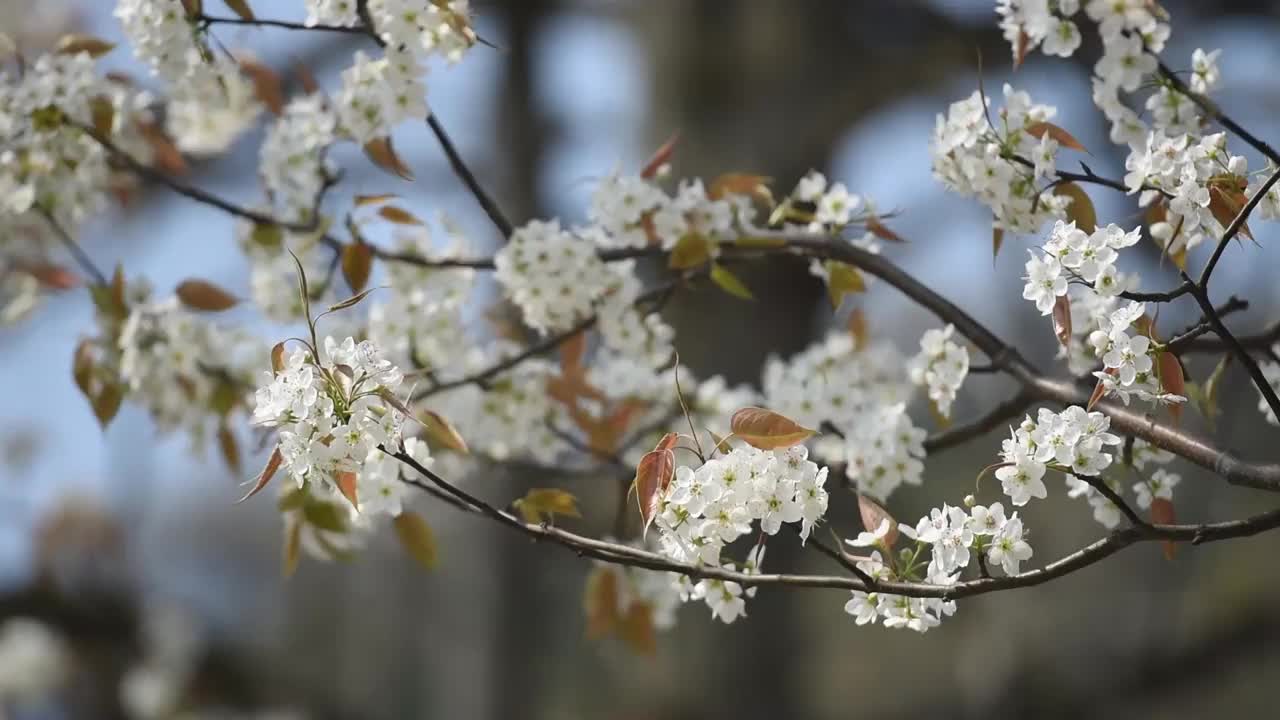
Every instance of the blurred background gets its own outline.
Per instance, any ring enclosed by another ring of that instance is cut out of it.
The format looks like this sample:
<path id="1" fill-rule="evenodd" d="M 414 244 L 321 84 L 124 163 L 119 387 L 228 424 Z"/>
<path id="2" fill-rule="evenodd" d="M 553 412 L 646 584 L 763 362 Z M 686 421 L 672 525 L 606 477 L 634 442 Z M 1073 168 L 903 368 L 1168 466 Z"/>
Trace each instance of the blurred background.
<path id="1" fill-rule="evenodd" d="M 762 591 L 730 628 L 711 621 L 701 604 L 689 605 L 647 658 L 615 642 L 585 640 L 581 591 L 590 563 L 438 506 L 426 506 L 443 552 L 439 570 L 422 573 L 384 536 L 350 564 L 304 561 L 295 578 L 280 580 L 281 521 L 270 501 L 234 506 L 238 482 L 211 449 L 191 449 L 186 439 L 158 437 L 143 411 L 127 406 L 104 434 L 70 379 L 70 358 L 78 337 L 92 328 L 91 303 L 74 291 L 58 297 L 25 323 L 0 332 L 0 619 L 32 615 L 49 620 L 93 668 L 61 700 L 7 708 L 18 718 L 119 717 L 117 678 L 140 658 L 190 649 L 196 690 L 235 707 L 277 707 L 315 718 L 1138 717 L 1272 716 L 1280 665 L 1279 569 L 1276 536 L 1181 550 L 1172 563 L 1145 545 L 1050 585 L 972 599 L 928 635 L 855 627 L 839 591 Z M 1106 123 L 1089 101 L 1090 44 L 1066 62 L 1036 53 L 1015 73 L 990 0 L 689 0 L 474 0 L 478 32 L 498 48 L 476 47 L 459 66 L 430 68 L 428 100 L 478 175 L 517 223 L 536 217 L 583 218 L 592 178 L 640 166 L 656 146 L 678 130 L 677 177 L 741 171 L 771 175 L 782 193 L 812 167 L 898 214 L 892 227 L 911 241 L 885 252 L 1047 366 L 1054 350 L 1049 327 L 1020 296 L 1024 251 L 1036 238 L 1010 238 L 993 266 L 988 210 L 944 191 L 930 176 L 929 141 L 936 115 L 977 88 L 979 55 L 989 94 L 1007 80 L 1060 110 L 1057 121 L 1092 151 L 1090 166 L 1101 175 L 1122 177 L 1124 153 L 1108 144 Z M 666 312 L 679 331 L 680 357 L 697 373 L 756 383 L 766 354 L 791 355 L 842 322 L 802 263 L 778 260 L 743 272 L 759 301 L 749 306 L 710 289 L 686 294 Z M 195 274 L 246 295 L 247 271 L 227 216 L 150 187 L 127 212 L 115 210 L 90 227 L 82 242 L 100 266 L 123 265 L 163 289 Z M 1280 140 L 1280 6 L 1273 0 L 1169 2 L 1174 34 L 1164 57 L 1175 70 L 1188 69 L 1193 48 L 1223 48 L 1220 106 L 1261 138 Z M 465 228 L 477 249 L 492 249 L 500 240 L 453 175 L 425 127 L 404 126 L 396 145 L 419 179 L 408 186 L 342 154 L 348 193 L 398 192 L 421 211 L 446 210 Z M 1258 244 L 1231 248 L 1218 272 L 1215 293 L 1248 297 L 1252 308 L 1230 319 L 1240 333 L 1259 329 L 1280 316 L 1275 227 L 1254 223 Z M 303 64 L 330 82 L 362 45 L 343 35 L 223 27 L 215 33 L 229 47 L 249 47 L 274 68 Z M 110 1 L 2 0 L 0 28 L 37 46 L 72 28 L 119 40 Z M 999 447 L 997 434 L 928 459 L 925 485 L 895 494 L 891 507 L 901 519 L 962 496 Z M 1025 509 L 1038 566 L 1101 535 L 1084 503 L 1067 500 L 1055 480 L 1050 499 Z M 1256 411 L 1256 394 L 1234 367 L 1224 392 L 1216 438 L 1249 459 L 1276 459 L 1275 432 Z M 1270 499 L 1177 463 L 1179 520 L 1225 519 L 1266 508 Z M 227 157 L 194 165 L 191 181 L 247 204 L 254 200 L 258 136 L 249 135 Z M 910 350 L 935 320 L 884 286 L 859 301 L 874 331 Z M 616 485 L 578 478 L 570 488 L 584 500 L 583 532 L 607 532 Z M 977 375 L 969 380 L 953 414 L 964 420 L 1013 393 L 1004 380 Z M 547 479 L 497 471 L 466 480 L 474 491 L 500 503 Z M 1103 222 L 1137 223 L 1134 198 L 1090 188 Z M 1173 274 L 1146 243 L 1139 252 L 1145 288 L 1171 286 Z M 828 518 L 847 537 L 858 523 L 852 495 L 837 491 Z M 772 569 L 830 570 L 806 554 L 770 547 Z M 301 20 L 301 1 L 252 0 L 258 16 Z M 1162 310 L 1162 326 L 1193 323 L 1190 302 Z M 104 64 L 145 77 L 127 49 L 119 49 Z M 1188 369 L 1202 380 L 1213 363 L 1199 358 Z"/>

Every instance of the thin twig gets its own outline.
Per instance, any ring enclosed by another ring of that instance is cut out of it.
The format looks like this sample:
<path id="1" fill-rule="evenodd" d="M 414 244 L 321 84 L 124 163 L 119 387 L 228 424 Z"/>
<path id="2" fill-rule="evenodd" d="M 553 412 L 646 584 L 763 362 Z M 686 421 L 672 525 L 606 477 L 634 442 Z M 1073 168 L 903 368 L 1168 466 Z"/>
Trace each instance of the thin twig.
<path id="1" fill-rule="evenodd" d="M 39 208 L 38 212 L 53 231 L 55 235 L 66 248 L 83 271 L 90 275 L 96 285 L 103 286 L 108 284 L 107 277 L 94 263 L 84 250 L 56 220 L 51 213 L 43 208 Z"/>

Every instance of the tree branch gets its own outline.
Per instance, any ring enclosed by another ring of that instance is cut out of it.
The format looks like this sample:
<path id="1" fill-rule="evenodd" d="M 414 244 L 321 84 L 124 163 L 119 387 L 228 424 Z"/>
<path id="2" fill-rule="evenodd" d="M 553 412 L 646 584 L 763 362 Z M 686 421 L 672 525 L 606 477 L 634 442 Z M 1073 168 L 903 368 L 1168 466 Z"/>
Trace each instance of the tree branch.
<path id="1" fill-rule="evenodd" d="M 1113 533 L 1040 569 L 1009 577 L 976 579 L 946 586 L 909 582 L 877 582 L 870 586 L 858 577 L 780 574 L 749 574 L 717 567 L 675 562 L 659 554 L 625 545 L 590 538 L 547 525 L 530 525 L 451 484 L 402 451 L 390 454 L 430 481 L 434 487 L 410 480 L 411 484 L 443 499 L 454 507 L 482 516 L 536 540 L 545 540 L 569 549 L 579 555 L 621 565 L 680 574 L 696 579 L 707 578 L 736 582 L 744 586 L 777 586 L 870 591 L 915 597 L 957 599 L 1017 588 L 1034 586 L 1071 573 L 1098 562 L 1135 543 L 1146 541 L 1168 541 L 1198 544 L 1256 535 L 1280 526 L 1280 508 L 1240 520 L 1194 525 L 1134 525 Z"/>

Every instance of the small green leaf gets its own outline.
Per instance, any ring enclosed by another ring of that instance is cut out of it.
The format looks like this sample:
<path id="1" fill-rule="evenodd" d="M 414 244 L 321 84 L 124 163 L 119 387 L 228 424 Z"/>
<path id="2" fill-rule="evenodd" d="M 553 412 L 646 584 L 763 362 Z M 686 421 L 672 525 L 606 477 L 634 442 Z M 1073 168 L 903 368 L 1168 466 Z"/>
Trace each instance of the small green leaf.
<path id="1" fill-rule="evenodd" d="M 866 288 L 864 279 L 856 267 L 849 264 L 833 260 L 827 260 L 825 264 L 828 275 L 827 285 L 829 298 L 834 309 L 838 309 L 845 296 L 849 294 L 864 292 Z"/>
<path id="2" fill-rule="evenodd" d="M 742 281 L 721 264 L 711 263 L 710 278 L 716 285 L 729 294 L 742 299 L 749 300 L 754 299 L 752 294 Z"/>
<path id="3" fill-rule="evenodd" d="M 347 515 L 345 509 L 334 503 L 308 498 L 303 507 L 303 515 L 308 523 L 321 530 L 339 533 L 347 532 Z"/>

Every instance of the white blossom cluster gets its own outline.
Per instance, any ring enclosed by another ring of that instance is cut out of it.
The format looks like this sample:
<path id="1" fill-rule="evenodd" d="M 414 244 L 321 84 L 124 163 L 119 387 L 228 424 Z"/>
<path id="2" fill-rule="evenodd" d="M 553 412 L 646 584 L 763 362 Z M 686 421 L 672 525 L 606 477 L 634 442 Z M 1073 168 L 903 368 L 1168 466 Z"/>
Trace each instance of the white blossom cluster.
<path id="1" fill-rule="evenodd" d="M 1121 438 L 1108 432 L 1111 419 L 1099 412 L 1088 412 L 1078 406 L 1071 406 L 1059 413 L 1041 408 L 1034 421 L 1027 415 L 1017 429 L 1011 430 L 1011 437 L 1003 441 L 1001 455 L 1004 465 L 996 470 L 996 477 L 1001 483 L 1003 491 L 1015 506 L 1025 506 L 1031 498 L 1046 498 L 1047 492 L 1043 480 L 1046 470 L 1051 468 L 1072 475 L 1098 476 L 1113 462 L 1113 456 L 1105 450 L 1121 443 Z"/>
<path id="2" fill-rule="evenodd" d="M 470 0 L 368 0 L 367 6 L 369 17 L 380 38 L 390 47 L 402 48 L 415 55 L 439 54 L 450 62 L 458 62 L 465 51 L 475 44 L 476 37 L 469 24 L 470 16 Z M 341 6 L 349 4 L 340 0 L 308 0 L 308 6 L 328 5 L 336 7 L 339 24 L 348 25 L 353 23 L 345 22 L 350 13 Z"/>
<path id="3" fill-rule="evenodd" d="M 970 360 L 967 348 L 951 340 L 954 333 L 954 326 L 949 324 L 941 329 L 931 329 L 925 332 L 920 341 L 921 351 L 907 362 L 908 375 L 914 384 L 927 387 L 929 397 L 942 417 L 949 417 L 952 403 L 969 370 Z"/>
<path id="4" fill-rule="evenodd" d="M 925 430 L 915 427 L 905 408 L 913 390 L 904 368 L 906 364 L 900 352 L 889 342 L 872 342 L 860 350 L 849 333 L 831 333 L 824 341 L 816 343 L 787 361 L 772 356 L 766 361 L 763 380 L 765 405 L 807 427 L 820 428 L 828 424 L 841 433 L 821 436 L 813 442 L 815 456 L 830 462 L 845 461 L 847 475 L 861 492 L 884 500 L 902 483 L 917 485 L 922 481 Z"/>
<path id="5" fill-rule="evenodd" d="M 1098 360 L 1093 347 L 1088 342 L 1089 336 L 1096 330 L 1108 330 L 1111 326 L 1111 317 L 1122 302 L 1120 295 L 1109 296 L 1100 294 L 1090 286 L 1077 283 L 1069 285 L 1066 296 L 1070 304 L 1071 336 L 1066 346 L 1059 345 L 1058 356 L 1066 359 L 1069 371 L 1076 375 L 1089 375 L 1096 369 Z M 1136 290 L 1141 283 L 1138 274 L 1117 272 L 1115 276 L 1115 285 L 1123 291 Z"/>
<path id="6" fill-rule="evenodd" d="M 1245 157 L 1227 152 L 1225 132 L 1200 137 L 1186 134 L 1171 136 L 1158 129 L 1148 135 L 1144 145 L 1133 149 L 1126 162 L 1127 173 L 1124 180 L 1131 192 L 1142 191 L 1142 202 L 1146 204 L 1157 199 L 1162 190 L 1170 195 L 1165 219 L 1152 225 L 1153 236 L 1171 253 L 1193 248 L 1206 239 L 1220 236 L 1225 228 L 1213 211 L 1211 204 L 1220 203 L 1225 193 L 1234 196 L 1245 189 L 1248 163 Z"/>
<path id="7" fill-rule="evenodd" d="M 1059 220 L 1055 225 L 1041 255 L 1029 250 L 1031 257 L 1026 264 L 1024 299 L 1034 302 L 1041 315 L 1049 315 L 1053 310 L 1056 299 L 1067 294 L 1069 280 L 1078 279 L 1091 284 L 1097 294 L 1107 298 L 1118 295 L 1123 289 L 1115 264 L 1119 256 L 1118 251 L 1136 244 L 1141 236 L 1139 228 L 1128 232 L 1113 224 L 1095 229 L 1091 234 L 1077 228 L 1075 222 L 1065 223 Z"/>
<path id="8" fill-rule="evenodd" d="M 687 577 L 678 582 L 681 600 L 686 602 L 700 600 L 704 601 L 711 610 L 713 618 L 728 624 L 740 617 L 746 617 L 745 607 L 746 600 L 755 597 L 756 587 L 744 588 L 739 582 L 709 578 L 705 578 L 693 584 Z M 766 546 L 762 543 L 754 546 L 740 567 L 731 561 L 721 566 L 729 570 L 735 570 L 748 575 L 761 573 Z"/>
<path id="9" fill-rule="evenodd" d="M 748 447 L 738 447 L 697 467 L 679 466 L 671 483 L 657 499 L 654 524 L 659 531 L 661 552 L 677 561 L 723 567 L 722 552 L 726 546 L 751 532 L 754 523 L 758 520 L 762 533 L 775 535 L 785 523 L 798 523 L 802 542 L 826 513 L 828 498 L 825 486 L 828 470 L 809 460 L 807 447 L 799 445 L 784 450 L 766 451 Z M 691 596 L 704 598 L 715 615 L 725 622 L 732 622 L 743 611 L 742 589 L 734 583 L 711 583 Z"/>
<path id="10" fill-rule="evenodd" d="M 874 213 L 874 207 L 858 195 L 850 192 L 843 182 L 828 183 L 827 179 L 822 173 L 811 170 L 797 184 L 791 195 L 791 199 L 813 205 L 812 221 L 808 224 L 809 229 L 816 232 L 843 228 Z M 869 243 L 873 241 L 869 237 L 864 240 Z"/>
<path id="11" fill-rule="evenodd" d="M 336 140 L 338 119 L 325 100 L 319 93 L 293 98 L 285 107 L 282 115 L 269 126 L 259 152 L 259 174 L 268 197 L 282 219 L 292 221 L 311 220 L 315 204 L 329 176 L 325 161 L 325 152 Z"/>
<path id="12" fill-rule="evenodd" d="M 1094 519 L 1108 529 L 1115 529 L 1125 518 L 1119 507 L 1089 483 L 1073 474 L 1065 477 L 1069 498 L 1085 498 L 1091 507 Z M 1172 489 L 1180 480 L 1179 476 L 1158 466 L 1147 476 L 1143 476 L 1132 487 L 1140 508 L 1145 510 L 1150 508 L 1152 497 L 1172 500 Z M 1135 471 L 1144 471 L 1148 465 L 1166 465 L 1174 459 L 1175 455 L 1139 439 L 1135 439 L 1129 451 L 1129 462 Z M 1103 483 L 1118 495 L 1124 495 L 1124 489 L 1117 473 L 1109 473 L 1094 480 Z"/>
<path id="13" fill-rule="evenodd" d="M 388 289 L 375 295 L 377 301 L 369 310 L 368 335 L 393 361 L 400 365 L 418 367 L 440 378 L 450 378 L 461 367 L 469 347 L 474 344 L 467 335 L 463 314 L 475 283 L 475 272 L 469 268 L 434 268 L 404 263 L 386 264 Z M 459 236 L 452 232 L 453 243 L 442 251 L 434 250 L 431 233 L 421 226 L 398 231 L 395 250 L 431 261 L 461 255 L 465 247 Z M 452 228 L 448 222 L 443 221 L 446 230 Z"/>
<path id="14" fill-rule="evenodd" d="M 145 109 L 150 97 L 120 83 L 96 77 L 94 61 L 87 52 L 41 55 L 21 73 L 0 72 L 0 225 L 13 231 L 0 230 L 0 246 L 24 252 L 40 252 L 54 240 L 39 211 L 48 212 L 67 232 L 74 232 L 88 215 L 102 207 L 111 172 L 106 152 L 83 128 L 95 127 L 95 116 L 103 118 L 103 109 L 110 113 L 110 125 L 97 128 L 140 162 L 150 159 L 148 147 L 139 140 L 136 121 L 147 117 Z"/>
<path id="15" fill-rule="evenodd" d="M 260 226 L 248 221 L 237 224 L 237 239 L 241 249 L 249 263 L 250 298 L 267 319 L 280 324 L 296 323 L 305 320 L 305 308 L 299 289 L 295 256 L 310 280 L 311 303 L 315 304 L 336 302 L 340 297 L 332 281 L 325 287 L 320 279 L 327 277 L 327 269 L 332 258 L 332 252 L 322 246 L 318 234 L 293 233 L 273 226 Z M 348 323 L 346 315 L 330 315 L 331 320 L 343 327 Z"/>
<path id="16" fill-rule="evenodd" d="M 1078 26 L 1070 18 L 1079 11 L 1079 0 L 996 0 L 996 11 L 1001 17 L 999 26 L 1004 36 L 1010 43 L 1016 59 L 1040 46 L 1044 54 L 1069 57 L 1081 43 L 1081 36 Z"/>
<path id="17" fill-rule="evenodd" d="M 284 368 L 273 377 L 269 372 L 266 385 L 257 389 L 254 422 L 277 429 L 284 468 L 300 488 L 306 488 L 320 497 L 339 497 L 343 478 L 354 479 L 357 498 L 370 500 L 370 507 L 359 507 L 362 516 L 383 513 L 393 515 L 399 512 L 398 496 L 381 501 L 383 487 L 396 484 L 380 477 L 379 463 L 369 464 L 369 459 L 380 454 L 379 448 L 399 449 L 404 416 L 382 398 L 384 394 L 394 393 L 403 379 L 400 370 L 382 357 L 380 350 L 368 340 L 357 344 L 350 336 L 340 343 L 330 337 L 325 338 L 322 361 L 302 347 L 289 354 Z"/>
<path id="18" fill-rule="evenodd" d="M 0 703 L 19 712 L 28 707 L 36 708 L 41 700 L 70 680 L 73 672 L 73 660 L 67 640 L 47 625 L 37 620 L 25 617 L 12 617 L 0 624 Z"/>
<path id="19" fill-rule="evenodd" d="M 609 287 L 609 272 L 591 244 L 562 229 L 558 220 L 547 221 L 533 220 L 515 231 L 509 241 L 495 256 L 496 277 L 509 298 L 521 309 L 524 320 L 529 326 L 542 332 L 564 332 L 591 314 L 593 305 Z"/>
<path id="20" fill-rule="evenodd" d="M 127 386 L 129 398 L 146 408 L 162 433 L 179 429 L 187 431 L 196 447 L 200 447 L 215 416 L 228 412 L 231 406 L 241 400 L 239 388 L 250 384 L 256 359 L 264 354 L 265 346 L 257 336 L 243 330 L 214 323 L 205 316 L 185 308 L 175 296 L 164 299 L 132 303 L 118 338 L 120 380 Z"/>
<path id="21" fill-rule="evenodd" d="M 1006 518 L 1004 506 L 997 501 L 989 506 L 975 505 L 968 510 L 945 504 L 919 520 L 915 527 L 896 526 L 896 530 L 917 544 L 915 550 L 905 550 L 898 561 L 888 540 L 896 525 L 886 517 L 877 529 L 859 534 L 858 538 L 844 541 L 855 548 L 875 548 L 870 556 L 860 561 L 857 567 L 878 582 L 920 576 L 926 584 L 952 586 L 975 557 L 981 556 L 985 562 L 1011 576 L 1019 574 L 1022 562 L 1032 558 L 1032 548 L 1024 538 L 1024 527 L 1016 511 Z M 860 625 L 881 621 L 888 628 L 907 628 L 921 633 L 940 624 L 942 618 L 955 613 L 955 602 L 933 598 L 914 598 L 879 592 L 854 591 L 844 610 Z M 928 563 L 921 569 L 920 552 L 927 547 L 931 553 Z M 886 564 L 880 551 L 887 553 L 892 562 Z"/>
<path id="22" fill-rule="evenodd" d="M 875 592 L 853 591 L 851 599 L 845 603 L 845 612 L 853 616 L 857 625 L 865 625 L 880 621 L 888 628 L 906 628 L 922 633 L 939 625 L 944 617 L 953 615 L 956 609 L 956 602 L 937 598 L 918 598 L 886 593 Z M 857 563 L 858 568 L 877 581 L 890 579 L 891 574 L 879 551 L 875 551 L 866 559 Z M 955 577 L 947 576 L 927 578 L 931 584 L 946 585 L 953 583 Z"/>
<path id="23" fill-rule="evenodd" d="M 390 47 L 381 59 L 372 59 L 362 51 L 356 51 L 353 65 L 341 73 L 342 86 L 332 99 L 342 133 L 361 145 L 375 139 L 387 136 L 394 126 L 407 119 L 425 119 L 428 113 L 425 84 L 422 79 L 423 72 L 416 55 Z"/>
<path id="24" fill-rule="evenodd" d="M 1144 401 L 1168 404 L 1186 402 L 1186 397 L 1169 392 L 1163 387 L 1155 369 L 1156 356 L 1162 351 L 1152 345 L 1150 338 L 1143 334 L 1129 335 L 1129 330 L 1145 313 L 1145 303 L 1130 302 L 1111 313 L 1109 326 L 1089 333 L 1088 344 L 1093 347 L 1095 356 L 1101 359 L 1105 370 L 1093 373 L 1104 386 L 1106 395 L 1116 395 L 1127 405 L 1132 394 Z"/>
<path id="25" fill-rule="evenodd" d="M 952 104 L 947 115 L 938 115 L 931 145 L 934 176 L 948 188 L 962 195 L 975 197 L 993 211 L 995 228 L 1024 233 L 1034 233 L 1047 220 L 1063 216 L 1071 200 L 1065 196 L 1043 191 L 1036 183 L 1055 174 L 1059 142 L 1045 131 L 1036 137 L 1027 126 L 1048 121 L 1056 115 L 1056 108 L 1033 103 L 1027 93 L 1015 90 L 1007 83 L 1004 87 L 1005 107 L 993 113 L 989 124 L 986 100 L 977 90 L 969 98 Z"/>
<path id="26" fill-rule="evenodd" d="M 262 110 L 251 81 L 242 73 L 238 63 L 224 54 L 212 51 L 194 26 L 180 0 L 119 0 L 114 11 L 137 57 L 165 82 L 168 95 L 166 125 L 178 148 L 187 153 L 209 155 L 226 150 L 237 137 L 254 123 Z"/>

